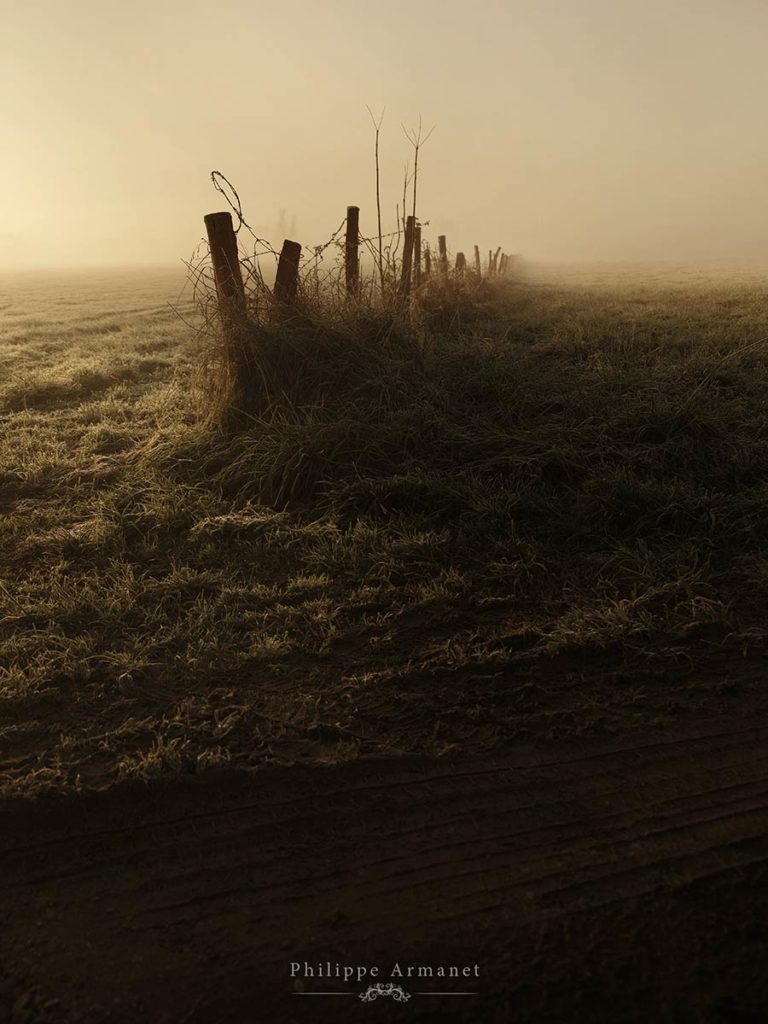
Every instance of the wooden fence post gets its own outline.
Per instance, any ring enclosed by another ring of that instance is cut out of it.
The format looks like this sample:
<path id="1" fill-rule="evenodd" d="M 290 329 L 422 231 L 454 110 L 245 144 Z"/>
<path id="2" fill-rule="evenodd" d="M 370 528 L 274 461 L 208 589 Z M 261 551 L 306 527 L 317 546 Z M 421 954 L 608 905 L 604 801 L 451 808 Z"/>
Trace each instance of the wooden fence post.
<path id="1" fill-rule="evenodd" d="M 425 247 L 424 260 L 424 279 L 427 280 L 431 277 L 431 254 L 428 242 Z"/>
<path id="2" fill-rule="evenodd" d="M 475 268 L 478 279 L 482 279 L 482 274 L 480 254 L 479 247 L 475 244 L 474 249 Z"/>
<path id="3" fill-rule="evenodd" d="M 498 271 L 498 258 L 501 251 L 501 246 L 499 246 L 496 251 L 493 257 L 493 271 L 495 275 Z"/>
<path id="4" fill-rule="evenodd" d="M 245 297 L 238 253 L 237 238 L 233 229 L 232 218 L 230 212 L 219 212 L 205 215 L 204 220 L 207 232 L 221 319 L 226 328 L 230 328 L 245 319 Z"/>
<path id="5" fill-rule="evenodd" d="M 465 272 L 466 268 L 466 260 L 465 256 L 463 252 L 458 252 L 456 258 L 455 268 L 458 275 L 463 276 Z"/>
<path id="6" fill-rule="evenodd" d="M 421 225 L 417 223 L 414 230 L 414 282 L 417 287 L 421 284 L 422 274 L 422 258 Z"/>
<path id="7" fill-rule="evenodd" d="M 448 265 L 447 256 L 447 251 L 446 236 L 441 234 L 438 238 L 439 254 L 440 270 L 442 274 L 447 274 Z"/>
<path id="8" fill-rule="evenodd" d="M 358 253 L 359 237 L 359 207 L 348 205 L 346 222 L 345 261 L 346 292 L 355 296 L 359 290 L 359 257 Z"/>
<path id="9" fill-rule="evenodd" d="M 301 248 L 301 244 L 285 239 L 283 245 L 279 259 L 274 289 L 275 298 L 282 302 L 290 303 L 295 299 L 297 291 L 299 263 Z"/>
<path id="10" fill-rule="evenodd" d="M 492 276 L 493 272 L 493 259 L 492 250 L 488 250 L 488 277 Z"/>
<path id="11" fill-rule="evenodd" d="M 404 247 L 402 263 L 402 272 L 400 286 L 400 290 L 402 295 L 406 296 L 410 295 L 411 281 L 412 259 L 415 229 L 415 216 L 409 215 L 406 220 L 406 224 L 404 240 Z"/>

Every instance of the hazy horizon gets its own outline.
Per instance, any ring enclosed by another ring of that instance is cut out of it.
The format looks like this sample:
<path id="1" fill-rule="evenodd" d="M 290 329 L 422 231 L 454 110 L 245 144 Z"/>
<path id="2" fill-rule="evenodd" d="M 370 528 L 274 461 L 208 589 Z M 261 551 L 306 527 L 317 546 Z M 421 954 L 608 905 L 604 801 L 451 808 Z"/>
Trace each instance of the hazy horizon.
<path id="1" fill-rule="evenodd" d="M 386 106 L 381 145 L 384 230 L 394 227 L 395 204 L 402 201 L 403 167 L 411 152 L 400 125 L 437 127 L 421 154 L 418 209 L 429 240 L 445 233 L 453 250 L 502 246 L 535 262 L 706 262 L 768 259 L 768 140 L 758 131 L 767 81 L 768 6 L 753 0 L 649 0 L 641 7 L 628 0 L 520 0 L 469 7 L 454 0 L 426 0 L 417 6 L 396 0 L 385 8 L 342 0 L 321 5 L 299 0 L 260 10 L 242 0 L 224 0 L 215 8 L 194 0 L 122 4 L 43 1 L 7 12 L 0 49 L 6 152 L 0 175 L 4 212 L 0 233 L 0 270 L 176 267 L 189 258 L 203 235 L 203 214 L 227 207 L 209 181 L 212 169 L 222 170 L 238 189 L 246 218 L 257 233 L 278 244 L 289 230 L 307 248 L 326 242 L 350 203 L 361 206 L 361 232 L 373 236 L 376 227 L 373 131 L 366 105 L 378 113 Z"/>
<path id="2" fill-rule="evenodd" d="M 656 268 L 675 267 L 683 269 L 720 269 L 727 274 L 729 268 L 738 269 L 768 267 L 768 253 L 761 257 L 716 257 L 697 259 L 609 259 L 596 257 L 591 259 L 531 258 L 524 253 L 518 255 L 521 260 L 520 266 L 528 270 L 567 269 L 636 268 L 640 272 Z M 21 276 L 33 276 L 37 274 L 71 276 L 94 273 L 102 273 L 106 275 L 158 273 L 183 277 L 188 276 L 188 269 L 181 258 L 176 262 L 159 262 L 56 264 L 0 265 L 0 276 L 6 277 Z M 269 267 L 270 256 L 261 258 L 263 269 Z M 311 253 L 304 252 L 302 258 L 310 259 Z M 360 263 L 366 265 L 364 256 Z"/>

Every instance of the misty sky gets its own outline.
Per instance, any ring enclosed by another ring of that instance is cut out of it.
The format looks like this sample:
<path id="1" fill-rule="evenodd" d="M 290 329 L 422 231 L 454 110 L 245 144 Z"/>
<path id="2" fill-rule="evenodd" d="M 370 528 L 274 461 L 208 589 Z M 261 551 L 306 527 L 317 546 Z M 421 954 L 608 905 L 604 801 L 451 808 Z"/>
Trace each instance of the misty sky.
<path id="1" fill-rule="evenodd" d="M 495 246 L 543 259 L 697 259 L 768 257 L 768 2 L 762 0 L 390 0 L 32 0 L 0 0 L 0 121 L 2 125 L 0 266 L 173 263 L 189 257 L 203 233 L 202 214 L 224 207 L 208 176 L 218 168 L 236 184 L 253 228 L 277 239 L 279 210 L 296 218 L 296 240 L 311 246 L 327 239 L 351 202 L 360 206 L 363 233 L 375 229 L 373 134 L 366 107 L 387 109 L 382 131 L 383 196 L 386 222 L 392 224 L 409 150 L 399 123 L 438 126 L 422 154 L 419 210 L 429 238 L 446 232 L 452 250 Z"/>

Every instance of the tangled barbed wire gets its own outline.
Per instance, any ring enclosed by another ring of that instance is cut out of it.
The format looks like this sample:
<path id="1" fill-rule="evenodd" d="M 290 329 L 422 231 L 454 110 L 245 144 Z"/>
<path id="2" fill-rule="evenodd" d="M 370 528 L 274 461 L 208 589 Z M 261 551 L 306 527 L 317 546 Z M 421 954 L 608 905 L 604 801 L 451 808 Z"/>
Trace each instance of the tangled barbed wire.
<path id="1" fill-rule="evenodd" d="M 251 226 L 245 219 L 242 209 L 242 203 L 235 187 L 222 172 L 215 170 L 210 173 L 215 188 L 224 198 L 237 218 L 238 223 L 234 230 L 237 235 L 241 228 L 245 227 L 255 242 L 264 247 L 265 252 L 258 255 L 272 254 L 279 259 L 280 251 L 274 248 L 269 241 L 257 235 Z M 304 248 L 312 251 L 314 257 L 323 253 L 333 244 L 342 245 L 338 238 L 346 228 L 347 219 L 345 215 L 338 227 L 325 242 Z M 358 243 L 362 245 L 371 244 L 377 240 L 379 236 L 364 236 L 359 232 Z M 399 228 L 389 233 L 382 235 L 382 239 L 393 238 L 402 233 Z M 428 225 L 430 221 L 425 221 L 424 226 Z"/>
<path id="2" fill-rule="evenodd" d="M 315 299 L 341 297 L 344 291 L 346 232 L 348 219 L 346 215 L 329 237 L 318 245 L 301 247 L 300 259 L 299 288 L 306 296 Z M 211 174 L 212 183 L 225 200 L 237 222 L 234 228 L 237 237 L 243 227 L 253 242 L 252 252 L 239 254 L 239 261 L 244 285 L 255 313 L 263 300 L 269 303 L 273 301 L 272 286 L 265 278 L 260 261 L 263 256 L 270 256 L 278 265 L 281 253 L 268 239 L 261 237 L 246 220 L 238 191 L 222 171 L 214 170 Z M 396 291 L 399 274 L 397 256 L 403 233 L 400 204 L 397 208 L 397 228 L 391 232 L 367 236 L 358 231 L 357 245 L 365 250 L 385 289 L 379 296 L 385 298 Z M 197 308 L 203 311 L 206 323 L 215 319 L 216 287 L 207 238 L 202 237 L 188 261 L 184 260 L 192 290 L 192 299 Z M 377 292 L 375 276 L 360 284 L 359 294 L 371 301 Z M 334 247 L 339 253 L 330 266 L 323 264 L 329 249 Z M 423 252 L 428 262 L 430 247 L 427 241 Z M 419 227 L 429 227 L 430 221 L 417 222 Z"/>

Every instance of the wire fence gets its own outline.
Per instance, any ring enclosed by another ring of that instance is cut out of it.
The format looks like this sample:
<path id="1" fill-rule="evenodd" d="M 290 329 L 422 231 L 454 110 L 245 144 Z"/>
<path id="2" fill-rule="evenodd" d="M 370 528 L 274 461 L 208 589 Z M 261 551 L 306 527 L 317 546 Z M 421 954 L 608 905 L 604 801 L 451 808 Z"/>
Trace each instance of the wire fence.
<path id="1" fill-rule="evenodd" d="M 421 228 L 429 226 L 429 221 L 418 222 L 414 216 L 406 217 L 397 204 L 397 229 L 368 237 L 358 231 L 349 238 L 347 215 L 328 238 L 319 244 L 299 247 L 297 243 L 286 240 L 280 250 L 254 230 L 244 216 L 241 199 L 235 187 L 222 172 L 215 170 L 210 173 L 212 182 L 231 210 L 234 244 L 244 288 L 250 296 L 273 295 L 260 261 L 266 257 L 275 262 L 276 283 L 281 276 L 281 261 L 288 245 L 299 250 L 295 271 L 296 278 L 287 290 L 319 298 L 321 293 L 333 295 L 352 290 L 360 297 L 364 295 L 373 300 L 375 290 L 410 293 L 412 281 L 417 286 L 425 282 L 431 275 L 431 251 L 428 243 L 421 249 Z M 211 259 L 211 237 L 202 240 L 186 264 L 193 287 L 193 298 L 197 304 L 207 307 L 221 291 Z M 458 252 L 453 274 L 479 279 L 507 273 L 510 257 L 501 254 L 501 247 L 489 252 L 485 273 L 480 261 L 479 248 L 474 246 L 474 265 Z M 440 236 L 436 269 L 443 276 L 449 271 L 445 236 Z M 374 271 L 369 278 L 360 279 L 360 249 L 369 256 Z M 249 252 L 245 256 L 242 241 L 242 232 L 249 236 Z M 347 272 L 349 259 L 355 260 L 355 272 L 351 275 Z"/>

